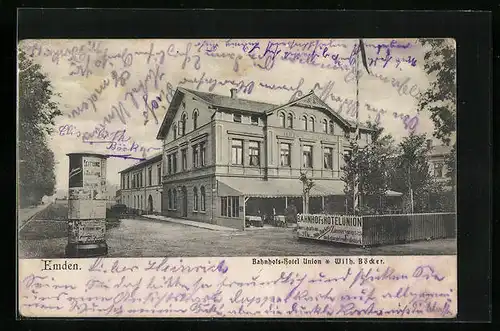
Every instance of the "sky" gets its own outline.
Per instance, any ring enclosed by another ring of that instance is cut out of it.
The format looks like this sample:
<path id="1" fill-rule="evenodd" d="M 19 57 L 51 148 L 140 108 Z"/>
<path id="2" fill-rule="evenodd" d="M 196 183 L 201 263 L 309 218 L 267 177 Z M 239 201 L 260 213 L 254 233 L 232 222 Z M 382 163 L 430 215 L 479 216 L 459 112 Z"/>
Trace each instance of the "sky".
<path id="1" fill-rule="evenodd" d="M 141 158 L 153 155 L 161 151 L 161 141 L 156 140 L 156 135 L 169 105 L 169 100 L 177 86 L 229 96 L 231 88 L 239 88 L 238 98 L 278 104 L 286 104 L 293 95 L 300 96 L 299 90 L 305 95 L 316 86 L 315 92 L 331 107 L 347 119 L 355 120 L 354 100 L 359 99 L 359 121 L 378 120 L 381 126 L 398 141 L 412 132 L 432 134 L 434 127 L 428 113 L 416 111 L 419 94 L 424 92 L 435 77 L 429 77 L 424 70 L 424 48 L 414 39 L 364 39 L 370 74 L 363 68 L 361 61 L 356 62 L 357 39 L 270 39 L 236 40 L 232 39 L 196 40 L 140 39 L 120 40 L 22 40 L 19 45 L 47 76 L 59 97 L 54 98 L 64 115 L 57 117 L 55 132 L 48 139 L 56 160 L 56 190 L 67 190 L 69 161 L 66 154 L 72 152 L 92 152 Z M 114 157 L 109 157 L 107 179 L 112 184 L 119 184 L 118 172 L 139 161 Z M 104 124 L 109 138 L 91 137 L 90 133 Z M 112 138 L 124 137 L 125 142 L 116 144 L 104 143 Z M 356 68 L 360 71 L 357 88 L 355 76 Z"/>

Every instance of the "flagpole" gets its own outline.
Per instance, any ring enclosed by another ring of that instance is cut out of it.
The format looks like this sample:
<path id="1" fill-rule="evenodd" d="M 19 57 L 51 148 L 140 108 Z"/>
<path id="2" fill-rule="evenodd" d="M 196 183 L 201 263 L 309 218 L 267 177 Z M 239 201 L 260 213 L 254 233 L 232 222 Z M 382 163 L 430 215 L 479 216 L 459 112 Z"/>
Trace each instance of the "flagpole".
<path id="1" fill-rule="evenodd" d="M 356 83 L 356 114 L 355 112 L 356 120 L 355 134 L 354 138 L 357 143 L 359 132 L 359 76 L 358 72 L 359 68 L 359 56 L 361 49 L 361 44 L 362 42 L 360 38 L 356 55 L 355 71 Z M 356 215 L 359 207 L 359 203 L 358 170 L 358 164 L 356 159 L 355 171 L 354 175 L 353 196 L 353 213 Z"/>

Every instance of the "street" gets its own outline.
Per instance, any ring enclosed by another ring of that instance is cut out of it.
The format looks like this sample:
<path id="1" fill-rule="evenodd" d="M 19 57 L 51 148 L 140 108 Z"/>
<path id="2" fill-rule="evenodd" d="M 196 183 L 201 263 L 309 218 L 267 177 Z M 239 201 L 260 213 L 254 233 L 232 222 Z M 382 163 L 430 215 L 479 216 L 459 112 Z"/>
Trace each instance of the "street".
<path id="1" fill-rule="evenodd" d="M 254 228 L 244 231 L 216 231 L 173 223 L 142 218 L 135 219 L 122 219 L 119 225 L 107 231 L 107 242 L 109 246 L 109 257 L 184 257 L 207 256 L 298 256 L 305 255 L 309 256 L 370 255 L 429 255 L 456 254 L 456 239 L 443 239 L 405 244 L 366 248 L 357 247 L 328 243 L 298 240 L 292 228 L 278 228 L 274 227 Z M 33 220 L 20 232 L 19 249 L 19 258 L 63 258 L 65 246 L 67 242 L 66 221 L 40 220 Z"/>

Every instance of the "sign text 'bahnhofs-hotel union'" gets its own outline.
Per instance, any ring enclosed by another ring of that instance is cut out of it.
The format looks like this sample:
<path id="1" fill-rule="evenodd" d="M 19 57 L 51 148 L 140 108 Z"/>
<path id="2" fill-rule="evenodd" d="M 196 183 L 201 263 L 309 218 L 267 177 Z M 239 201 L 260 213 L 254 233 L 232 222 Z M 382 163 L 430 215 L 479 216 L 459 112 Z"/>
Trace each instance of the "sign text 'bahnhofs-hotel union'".
<path id="1" fill-rule="evenodd" d="M 311 214 L 299 214 L 297 217 L 298 228 L 297 233 L 299 237 L 304 238 L 329 241 L 341 243 L 362 245 L 362 239 L 363 221 L 361 216 L 339 215 Z"/>

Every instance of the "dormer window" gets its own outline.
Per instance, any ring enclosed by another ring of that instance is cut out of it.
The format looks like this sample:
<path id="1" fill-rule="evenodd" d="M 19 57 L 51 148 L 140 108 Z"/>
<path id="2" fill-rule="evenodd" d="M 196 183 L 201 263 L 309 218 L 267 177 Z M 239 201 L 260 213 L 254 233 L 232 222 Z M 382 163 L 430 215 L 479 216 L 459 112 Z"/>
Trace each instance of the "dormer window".
<path id="1" fill-rule="evenodd" d="M 292 114 L 288 114 L 287 120 L 287 124 L 288 128 L 293 128 L 293 116 Z"/>
<path id="2" fill-rule="evenodd" d="M 180 122 L 181 126 L 181 136 L 184 136 L 186 133 L 187 114 L 184 113 L 181 118 L 181 124 Z"/>
<path id="3" fill-rule="evenodd" d="M 241 123 L 242 118 L 241 114 L 233 114 L 233 121 L 239 123 Z"/>
<path id="4" fill-rule="evenodd" d="M 259 120 L 258 116 L 254 115 L 252 115 L 251 118 L 251 124 L 253 125 L 257 125 L 259 124 Z"/>
<path id="5" fill-rule="evenodd" d="M 310 117 L 312 118 L 309 118 L 309 130 L 313 132 L 314 132 L 314 118 Z"/>
<path id="6" fill-rule="evenodd" d="M 193 130 L 196 130 L 197 129 L 198 109 L 195 109 L 193 113 Z"/>

